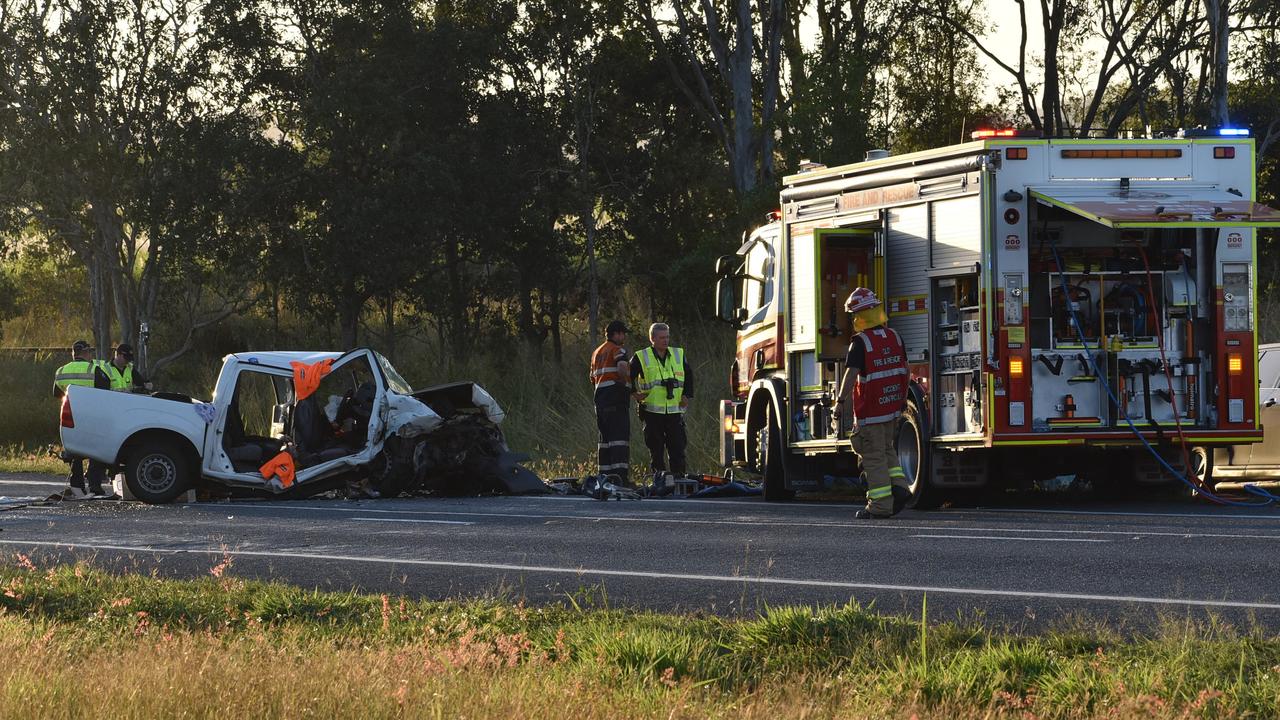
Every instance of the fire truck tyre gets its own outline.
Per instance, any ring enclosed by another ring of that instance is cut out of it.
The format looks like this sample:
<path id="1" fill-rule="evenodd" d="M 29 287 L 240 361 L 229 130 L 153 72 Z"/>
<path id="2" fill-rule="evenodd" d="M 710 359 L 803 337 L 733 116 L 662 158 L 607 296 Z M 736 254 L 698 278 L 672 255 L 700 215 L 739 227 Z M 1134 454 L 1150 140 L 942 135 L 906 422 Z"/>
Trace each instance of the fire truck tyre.
<path id="1" fill-rule="evenodd" d="M 191 481 L 189 459 L 176 443 L 164 440 L 147 440 L 131 448 L 125 458 L 125 478 L 127 486 L 136 498 L 150 504 L 169 503 L 187 491 Z"/>
<path id="2" fill-rule="evenodd" d="M 761 426 L 756 430 L 756 466 L 763 477 L 763 494 L 766 501 L 775 502 L 788 500 L 794 498 L 794 492 L 786 489 L 782 437 L 781 431 L 771 404 L 765 403 Z"/>
<path id="3" fill-rule="evenodd" d="M 906 474 L 912 497 L 906 506 L 918 509 L 933 509 L 939 507 L 945 499 L 939 489 L 931 486 L 928 480 L 929 472 L 929 453 L 927 439 L 924 435 L 920 412 L 914 401 L 909 401 L 906 409 L 899 423 L 895 444 L 900 465 Z"/>
<path id="4" fill-rule="evenodd" d="M 1197 446 L 1190 449 L 1190 461 L 1194 479 L 1199 486 L 1212 490 L 1214 484 L 1212 460 L 1212 450 L 1202 446 Z"/>

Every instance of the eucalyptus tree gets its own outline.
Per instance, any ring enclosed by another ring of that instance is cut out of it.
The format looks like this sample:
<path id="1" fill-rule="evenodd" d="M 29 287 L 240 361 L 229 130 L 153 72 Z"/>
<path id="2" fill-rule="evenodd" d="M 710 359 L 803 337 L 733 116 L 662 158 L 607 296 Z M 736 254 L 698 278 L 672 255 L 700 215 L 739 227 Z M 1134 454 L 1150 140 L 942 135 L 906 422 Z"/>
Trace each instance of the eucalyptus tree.
<path id="1" fill-rule="evenodd" d="M 245 284 L 209 287 L 189 281 L 186 271 L 197 262 L 197 248 L 238 241 L 243 218 L 227 215 L 227 195 L 237 190 L 237 151 L 260 149 L 262 124 L 253 104 L 266 35 L 258 12 L 236 0 L 4 0 L 0 5 L 0 117 L 0 207 L 8 231 L 34 229 L 47 241 L 63 245 L 88 269 L 93 333 L 101 352 L 111 345 L 113 322 L 128 339 L 143 323 L 151 323 L 174 295 L 191 301 L 186 330 L 222 319 L 244 305 Z"/>

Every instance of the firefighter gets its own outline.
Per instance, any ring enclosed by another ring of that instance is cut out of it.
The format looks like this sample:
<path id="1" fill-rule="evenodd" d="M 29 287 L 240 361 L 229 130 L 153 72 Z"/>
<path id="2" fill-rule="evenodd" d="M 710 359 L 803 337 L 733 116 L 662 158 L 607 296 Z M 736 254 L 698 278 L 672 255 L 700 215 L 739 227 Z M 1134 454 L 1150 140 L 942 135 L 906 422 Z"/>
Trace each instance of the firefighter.
<path id="1" fill-rule="evenodd" d="M 147 384 L 141 373 L 133 366 L 133 349 L 128 343 L 120 343 L 116 347 L 110 362 L 104 364 L 104 368 L 110 380 L 112 390 L 131 392 L 146 389 Z"/>
<path id="2" fill-rule="evenodd" d="M 640 404 L 639 413 L 644 426 L 645 443 L 651 454 L 651 466 L 656 479 L 669 468 L 674 475 L 684 475 L 686 471 L 686 449 L 687 441 L 684 414 L 693 395 L 693 377 L 683 348 L 669 346 L 670 328 L 666 323 L 654 323 L 650 328 L 649 335 L 651 346 L 638 352 L 630 363 L 635 397 Z M 669 454 L 670 466 L 666 461 Z"/>
<path id="3" fill-rule="evenodd" d="M 598 475 L 602 478 L 607 475 L 616 475 L 623 485 L 629 485 L 629 448 L 630 428 L 628 386 L 630 379 L 630 368 L 628 354 L 624 346 L 628 329 L 621 320 L 613 320 L 606 326 L 606 339 L 593 353 L 590 368 L 590 378 L 594 386 L 595 409 L 600 438 L 598 445 Z"/>
<path id="4" fill-rule="evenodd" d="M 903 343 L 897 332 L 886 326 L 887 319 L 880 301 L 870 289 L 859 287 L 846 299 L 845 310 L 852 315 L 854 333 L 846 357 L 846 367 L 833 410 L 833 422 L 837 427 L 847 401 L 852 394 L 851 445 L 859 457 L 867 479 L 867 506 L 856 513 L 857 519 L 884 519 L 895 514 L 894 492 L 904 498 L 909 493 L 905 474 L 899 463 L 894 445 L 894 437 L 897 421 L 905 407 L 908 376 Z"/>
<path id="5" fill-rule="evenodd" d="M 93 347 L 85 340 L 76 340 L 72 348 L 72 360 L 58 368 L 55 373 L 53 392 L 56 399 L 63 400 L 69 386 L 74 385 L 110 389 L 112 383 L 102 362 L 93 358 Z M 88 460 L 88 487 L 87 492 L 84 466 L 85 458 L 63 455 L 69 466 L 69 487 L 64 497 L 68 499 L 83 499 L 90 496 L 109 497 L 103 486 L 106 474 L 104 464 L 92 459 Z"/>

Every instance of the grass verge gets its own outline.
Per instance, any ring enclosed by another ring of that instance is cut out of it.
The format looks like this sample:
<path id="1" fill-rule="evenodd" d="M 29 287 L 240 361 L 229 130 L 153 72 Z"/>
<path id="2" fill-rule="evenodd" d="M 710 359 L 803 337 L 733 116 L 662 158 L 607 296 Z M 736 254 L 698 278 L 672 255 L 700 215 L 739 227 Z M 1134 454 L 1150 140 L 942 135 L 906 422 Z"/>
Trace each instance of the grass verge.
<path id="1" fill-rule="evenodd" d="M 20 554 L 0 573 L 0 717 L 451 717 L 700 718 L 826 717 L 1017 718 L 1276 717 L 1280 712 L 1280 640 L 1257 631 L 1171 621 L 1154 635 L 1124 638 L 1103 631 L 1065 630 L 1027 637 L 985 629 L 881 615 L 862 607 L 777 608 L 750 620 L 594 609 L 569 597 L 563 606 L 535 608 L 500 601 L 430 602 L 383 595 L 324 593 L 235 579 L 225 558 L 200 582 L 111 575 L 85 566 L 40 568 Z"/>
<path id="2" fill-rule="evenodd" d="M 0 473 L 21 473 L 26 472 L 65 475 L 68 471 L 68 465 L 60 459 L 57 446 L 47 446 L 35 448 L 29 448 L 23 445 L 0 446 Z"/>

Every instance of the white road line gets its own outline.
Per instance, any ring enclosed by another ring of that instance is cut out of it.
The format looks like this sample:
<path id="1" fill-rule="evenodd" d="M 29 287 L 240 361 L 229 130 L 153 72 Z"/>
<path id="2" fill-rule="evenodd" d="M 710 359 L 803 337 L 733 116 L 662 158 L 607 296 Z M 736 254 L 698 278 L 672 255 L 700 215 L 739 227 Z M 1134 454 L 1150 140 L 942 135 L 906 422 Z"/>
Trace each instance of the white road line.
<path id="1" fill-rule="evenodd" d="M 423 519 L 396 518 L 353 517 L 352 520 L 374 522 L 407 523 L 441 524 L 452 525 L 472 525 L 476 523 L 468 521 L 457 521 L 445 520 Z"/>
<path id="2" fill-rule="evenodd" d="M 0 540 L 0 545 L 119 551 L 174 555 L 185 553 L 287 559 L 308 559 L 329 561 L 459 568 L 521 572 L 689 581 L 716 582 L 863 590 L 909 592 L 978 596 L 1129 603 L 1140 604 L 1238 608 L 1268 610 L 1280 610 L 1280 603 L 1075 593 L 938 586 L 925 586 L 754 576 L 667 573 L 579 567 L 565 567 L 339 555 L 297 552 L 230 550 L 223 548 L 162 549 L 139 546 L 97 545 L 48 541 L 7 540 Z"/>
<path id="3" fill-rule="evenodd" d="M 13 485 L 39 486 L 58 487 L 65 487 L 69 484 L 65 481 L 47 481 L 25 480 L 14 480 L 0 479 L 0 486 Z"/>
<path id="4" fill-rule="evenodd" d="M 748 499 L 716 498 L 687 498 L 668 497 L 652 500 L 656 503 L 670 504 L 747 505 L 757 507 L 764 507 L 769 506 L 775 508 L 780 506 L 765 503 L 762 498 Z M 521 497 L 525 499 L 549 502 L 601 502 L 588 497 L 577 495 L 530 495 Z M 822 501 L 795 502 L 788 507 L 802 509 L 815 507 L 828 508 L 863 508 L 866 503 L 842 503 Z"/>
<path id="5" fill-rule="evenodd" d="M 665 517 L 640 517 L 617 514 L 609 515 L 588 515 L 486 512 L 455 510 L 406 510 L 363 508 L 323 507 L 288 504 L 255 504 L 243 503 L 203 503 L 184 507 L 199 509 L 207 507 L 232 507 L 242 510 L 280 510 L 320 512 L 398 514 L 551 520 L 575 520 L 587 522 L 626 522 L 767 527 L 807 527 L 840 528 L 868 531 L 932 530 L 949 530 L 979 532 L 1011 532 L 1043 534 L 1142 536 L 1194 539 L 1210 538 L 1280 540 L 1280 534 L 1211 533 L 1179 531 L 1053 529 L 1019 527 L 1009 528 L 940 524 L 936 525 L 902 524 L 896 521 L 864 522 L 817 522 L 777 521 L 760 519 L 744 520 L 720 520 Z"/>
<path id="6" fill-rule="evenodd" d="M 1073 538 L 1032 537 L 998 536 L 956 535 L 930 534 L 916 534 L 908 536 L 915 538 L 952 539 L 986 540 L 1015 541 L 1060 542 L 1107 543 L 1114 541 L 1106 539 Z"/>
<path id="7" fill-rule="evenodd" d="M 1050 514 L 1145 517 L 1189 518 L 1214 520 L 1223 519 L 1245 519 L 1275 521 L 1280 521 L 1280 513 L 1267 515 L 1234 513 L 1230 514 L 1138 512 L 1114 511 L 1077 510 L 1021 508 L 977 508 L 980 512 L 1031 514 Z"/>

